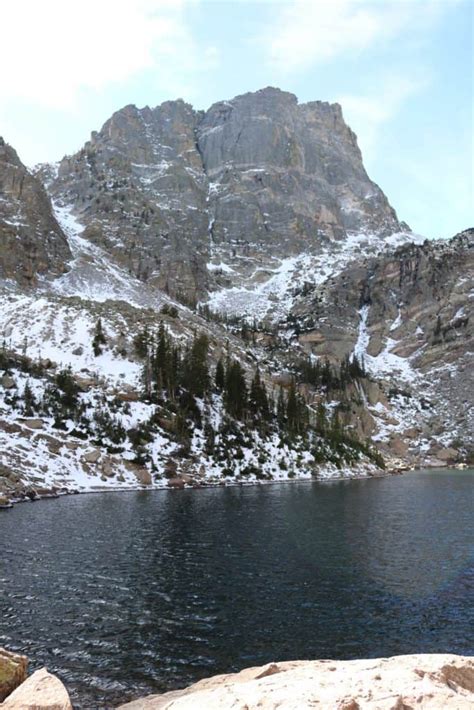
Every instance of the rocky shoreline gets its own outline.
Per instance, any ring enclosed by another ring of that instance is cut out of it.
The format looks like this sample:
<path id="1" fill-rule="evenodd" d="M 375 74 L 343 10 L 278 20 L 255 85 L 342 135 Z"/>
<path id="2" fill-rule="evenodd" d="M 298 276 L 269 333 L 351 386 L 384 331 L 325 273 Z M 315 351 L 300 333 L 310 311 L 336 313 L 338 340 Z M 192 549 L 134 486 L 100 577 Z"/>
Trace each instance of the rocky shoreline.
<path id="1" fill-rule="evenodd" d="M 230 710 L 303 710 L 317 707 L 326 710 L 411 710 L 416 706 L 428 710 L 470 710 L 474 705 L 474 658 L 450 654 L 415 654 L 384 658 L 343 661 L 324 660 L 269 663 L 263 666 L 245 669 L 237 673 L 214 676 L 200 681 L 186 688 L 157 695 L 150 695 L 119 706 L 117 710 Z M 5 710 L 74 710 L 67 690 L 60 680 L 42 668 L 26 678 L 27 658 L 0 649 L 0 709 Z"/>
<path id="2" fill-rule="evenodd" d="M 114 487 L 103 487 L 97 486 L 95 490 L 77 490 L 53 488 L 49 489 L 45 488 L 23 490 L 10 496 L 0 495 L 0 510 L 7 510 L 19 503 L 25 503 L 73 495 L 82 495 L 113 492 L 155 491 L 172 490 L 195 490 L 220 487 L 238 487 L 261 486 L 290 483 L 324 483 L 340 481 L 361 480 L 376 478 L 382 478 L 394 475 L 401 475 L 411 470 L 408 466 L 388 470 L 368 471 L 364 474 L 359 472 L 350 475 L 342 474 L 338 476 L 302 477 L 279 479 L 247 481 L 243 480 L 203 481 L 198 484 L 184 481 L 174 481 L 170 484 L 161 486 L 147 486 L 139 485 L 127 487 L 120 486 Z"/>
<path id="3" fill-rule="evenodd" d="M 246 481 L 242 480 L 228 480 L 216 482 L 212 481 L 200 481 L 199 484 L 176 479 L 167 485 L 157 486 L 147 486 L 141 485 L 131 486 L 103 487 L 97 486 L 95 490 L 48 489 L 43 487 L 37 489 L 33 488 L 16 492 L 9 496 L 0 495 L 0 511 L 13 508 L 16 504 L 26 502 L 35 502 L 41 500 L 73 495 L 81 495 L 111 492 L 123 492 L 177 490 L 194 490 L 221 487 L 237 487 L 260 486 L 289 483 L 322 483 L 379 478 L 397 475 L 402 475 L 410 471 L 424 469 L 444 469 L 461 470 L 470 467 L 466 464 L 460 464 L 454 467 L 441 462 L 428 463 L 415 467 L 401 464 L 396 467 L 375 472 L 371 470 L 364 474 L 359 472 L 349 475 L 344 473 L 338 476 L 322 476 L 265 480 Z"/>

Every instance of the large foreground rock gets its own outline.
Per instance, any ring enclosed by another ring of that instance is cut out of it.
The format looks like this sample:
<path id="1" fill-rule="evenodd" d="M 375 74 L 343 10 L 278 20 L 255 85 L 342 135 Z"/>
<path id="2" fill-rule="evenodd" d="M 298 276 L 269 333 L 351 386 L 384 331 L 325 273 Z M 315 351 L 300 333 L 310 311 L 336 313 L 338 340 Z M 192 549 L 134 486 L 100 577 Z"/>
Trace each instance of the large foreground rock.
<path id="1" fill-rule="evenodd" d="M 408 655 L 382 659 L 347 661 L 301 661 L 285 662 L 247 669 L 239 673 L 219 676 L 203 680 L 183 690 L 159 695 L 154 695 L 120 706 L 121 710 L 237 710 L 298 710 L 319 708 L 330 710 L 411 710 L 415 708 L 426 710 L 467 710 L 474 707 L 474 662 L 472 658 L 453 655 L 430 654 L 426 655 Z"/>
<path id="2" fill-rule="evenodd" d="M 35 672 L 10 695 L 7 698 L 0 706 L 1 710 L 72 710 L 71 702 L 66 689 L 60 680 L 44 668 Z"/>
<path id="3" fill-rule="evenodd" d="M 27 671 L 27 657 L 16 654 L 0 648 L 0 703 L 21 683 L 25 680 Z M 1 505 L 1 496 L 0 503 Z"/>

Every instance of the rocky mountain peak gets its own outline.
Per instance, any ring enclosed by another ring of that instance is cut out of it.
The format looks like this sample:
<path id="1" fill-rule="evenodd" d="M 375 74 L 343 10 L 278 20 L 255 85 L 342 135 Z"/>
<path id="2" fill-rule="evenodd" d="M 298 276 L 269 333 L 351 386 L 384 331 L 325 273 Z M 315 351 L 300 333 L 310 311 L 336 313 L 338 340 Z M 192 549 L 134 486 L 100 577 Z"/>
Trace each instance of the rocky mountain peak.
<path id="1" fill-rule="evenodd" d="M 286 258 L 303 252 L 316 253 L 328 242 L 344 240 L 350 233 L 371 233 L 383 238 L 407 227 L 399 222 L 381 189 L 368 178 L 354 132 L 345 123 L 340 105 L 317 101 L 299 104 L 295 96 L 272 86 L 213 104 L 207 111 L 197 111 L 181 99 L 165 102 L 154 108 L 129 105 L 116 112 L 77 154 L 62 159 L 57 176 L 50 189 L 60 203 L 69 205 L 86 228 L 83 236 L 111 252 L 121 265 L 137 276 L 189 302 L 201 298 L 217 286 L 214 264 L 227 263 L 228 281 L 232 272 L 242 276 L 242 257 L 259 262 L 271 257 Z"/>

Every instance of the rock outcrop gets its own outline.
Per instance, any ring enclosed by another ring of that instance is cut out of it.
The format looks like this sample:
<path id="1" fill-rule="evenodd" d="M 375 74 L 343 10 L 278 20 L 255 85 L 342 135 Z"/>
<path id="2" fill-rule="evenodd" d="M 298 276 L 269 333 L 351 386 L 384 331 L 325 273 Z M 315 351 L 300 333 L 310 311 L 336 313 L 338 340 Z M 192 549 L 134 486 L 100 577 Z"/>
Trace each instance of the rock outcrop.
<path id="1" fill-rule="evenodd" d="M 44 668 L 35 672 L 12 692 L 0 706 L 1 710 L 73 710 L 72 705 L 67 690 L 60 680 Z"/>
<path id="2" fill-rule="evenodd" d="M 120 706 L 120 710 L 195 710 L 199 708 L 210 710 L 229 710 L 238 708 L 244 710 L 300 710 L 318 708 L 322 710 L 410 710 L 418 707 L 427 710 L 468 710 L 474 706 L 474 662 L 472 658 L 450 655 L 428 655 L 411 655 L 379 659 L 347 661 L 300 661 L 273 663 L 260 667 L 247 669 L 239 673 L 219 676 L 203 680 L 183 690 L 148 697 Z"/>
<path id="3" fill-rule="evenodd" d="M 46 274 L 53 276 L 63 273 L 66 269 L 67 262 L 71 255 L 66 238 L 53 214 L 50 201 L 42 184 L 21 162 L 13 148 L 8 145 L 0 137 L 0 278 L 13 280 L 25 285 L 34 284 L 39 275 Z"/>
<path id="4" fill-rule="evenodd" d="M 27 667 L 28 662 L 25 656 L 10 652 L 0 647 L 0 703 L 18 686 L 26 679 Z"/>

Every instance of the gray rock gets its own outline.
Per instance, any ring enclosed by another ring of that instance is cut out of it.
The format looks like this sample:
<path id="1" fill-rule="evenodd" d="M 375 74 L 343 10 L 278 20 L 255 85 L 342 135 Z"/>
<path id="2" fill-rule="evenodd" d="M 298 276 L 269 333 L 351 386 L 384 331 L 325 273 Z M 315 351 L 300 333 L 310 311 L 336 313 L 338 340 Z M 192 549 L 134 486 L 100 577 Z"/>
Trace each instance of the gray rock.
<path id="1" fill-rule="evenodd" d="M 64 158 L 50 187 L 53 197 L 72 206 L 85 228 L 84 237 L 103 247 L 135 275 L 188 303 L 204 296 L 217 280 L 206 268 L 211 256 L 220 253 L 224 259 L 250 255 L 266 258 L 270 246 L 273 256 L 286 256 L 305 250 L 317 250 L 324 241 L 344 238 L 348 230 L 366 229 L 384 236 L 400 229 L 401 225 L 381 190 L 369 179 L 365 171 L 355 135 L 344 122 L 340 105 L 321 102 L 298 104 L 295 95 L 269 88 L 212 105 L 207 112 L 196 111 L 182 100 L 169 101 L 153 109 L 128 106 L 114 114 L 78 153 Z"/>
<path id="2" fill-rule="evenodd" d="M 50 201 L 40 181 L 27 170 L 13 149 L 0 138 L 0 195 L 4 198 L 0 200 L 0 277 L 15 280 L 24 285 L 34 284 L 40 274 L 58 275 L 66 271 L 66 263 L 71 257 L 67 241 L 53 214 Z"/>

